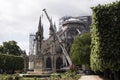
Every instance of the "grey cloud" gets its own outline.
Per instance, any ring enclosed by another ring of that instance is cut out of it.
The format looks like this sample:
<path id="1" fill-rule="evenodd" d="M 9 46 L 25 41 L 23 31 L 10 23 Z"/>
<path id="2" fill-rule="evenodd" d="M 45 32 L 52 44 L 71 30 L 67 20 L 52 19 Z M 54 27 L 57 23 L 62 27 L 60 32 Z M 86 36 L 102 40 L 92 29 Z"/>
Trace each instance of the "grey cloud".
<path id="1" fill-rule="evenodd" d="M 42 10 L 44 8 L 46 8 L 49 15 L 53 17 L 53 21 L 57 22 L 57 26 L 58 24 L 58 19 L 66 15 L 76 16 L 81 15 L 90 15 L 91 13 L 90 7 L 93 6 L 94 6 L 100 3 L 103 4 L 115 1 L 117 0 L 0 0 L 0 30 L 1 28 L 0 34 L 1 38 L 0 39 L 0 45 L 1 43 L 1 42 L 14 39 L 15 40 L 19 42 L 19 45 L 28 50 L 28 43 L 29 33 L 32 33 L 36 31 L 38 26 L 39 18 L 39 16 L 43 13 Z M 49 37 L 48 36 L 49 22 L 47 20 L 45 15 L 43 15 L 44 31 L 45 38 Z"/>

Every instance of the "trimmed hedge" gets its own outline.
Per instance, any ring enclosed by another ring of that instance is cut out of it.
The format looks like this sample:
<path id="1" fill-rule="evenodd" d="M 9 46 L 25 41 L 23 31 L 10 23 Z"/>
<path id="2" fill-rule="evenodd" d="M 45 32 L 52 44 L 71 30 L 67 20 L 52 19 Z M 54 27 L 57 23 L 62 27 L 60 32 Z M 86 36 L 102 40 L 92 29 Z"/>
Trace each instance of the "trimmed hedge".
<path id="1" fill-rule="evenodd" d="M 116 2 L 115 2 L 111 4 L 105 5 L 99 5 L 95 7 L 92 8 L 92 18 L 91 35 L 91 41 L 92 39 L 91 46 L 91 53 L 90 57 L 91 67 L 92 70 L 96 71 L 98 70 L 103 71 L 107 69 L 110 69 L 112 71 L 120 71 L 120 1 Z"/>
<path id="2" fill-rule="evenodd" d="M 22 70 L 24 67 L 24 59 L 21 57 L 10 55 L 8 55 L 0 54 L 0 69 L 4 71 L 1 72 L 8 72 L 6 73 L 10 72 L 10 73 L 15 71 L 16 70 Z"/>

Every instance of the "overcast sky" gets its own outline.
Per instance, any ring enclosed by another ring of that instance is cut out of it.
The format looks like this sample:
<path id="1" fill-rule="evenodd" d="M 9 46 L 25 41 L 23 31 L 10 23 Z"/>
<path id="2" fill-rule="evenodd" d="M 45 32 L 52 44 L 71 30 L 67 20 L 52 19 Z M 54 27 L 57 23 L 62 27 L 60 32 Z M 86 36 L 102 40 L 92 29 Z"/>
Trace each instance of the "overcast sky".
<path id="1" fill-rule="evenodd" d="M 95 6 L 99 4 L 103 4 L 110 3 L 117 0 L 0 0 L 0 44 L 2 44 L 2 42 L 7 41 L 14 40 L 18 42 L 18 44 L 21 48 L 22 49 L 27 51 L 28 53 L 29 51 L 29 33 L 35 33 L 37 29 L 39 20 L 39 16 L 43 14 L 43 18 L 44 32 L 44 37 L 47 38 L 48 36 L 49 23 L 48 22 L 45 15 L 44 15 L 42 11 L 43 8 L 46 8 L 48 13 L 53 19 L 56 23 L 58 26 L 58 22 L 59 18 L 63 17 L 64 16 L 80 16 L 91 15 L 92 12 L 91 11 L 90 7 Z"/>

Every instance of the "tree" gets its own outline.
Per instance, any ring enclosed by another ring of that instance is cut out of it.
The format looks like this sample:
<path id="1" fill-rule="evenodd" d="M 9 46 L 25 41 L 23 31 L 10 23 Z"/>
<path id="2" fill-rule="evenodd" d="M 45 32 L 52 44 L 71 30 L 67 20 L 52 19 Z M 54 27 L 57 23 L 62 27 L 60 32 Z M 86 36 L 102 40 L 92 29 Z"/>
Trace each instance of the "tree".
<path id="1" fill-rule="evenodd" d="M 18 46 L 16 41 L 10 41 L 6 42 L 3 42 L 3 47 L 1 44 L 0 49 L 0 53 L 8 54 L 17 55 L 18 56 L 22 54 L 22 51 L 19 46 Z"/>
<path id="2" fill-rule="evenodd" d="M 0 45 L 0 53 L 3 53 L 3 47 L 4 46 Z"/>
<path id="3" fill-rule="evenodd" d="M 90 57 L 90 46 L 91 42 L 90 33 L 84 33 L 84 34 L 77 36 L 74 41 L 71 48 L 70 52 L 70 56 L 73 63 L 77 65 L 86 64 L 90 64 L 90 59 L 89 61 Z"/>

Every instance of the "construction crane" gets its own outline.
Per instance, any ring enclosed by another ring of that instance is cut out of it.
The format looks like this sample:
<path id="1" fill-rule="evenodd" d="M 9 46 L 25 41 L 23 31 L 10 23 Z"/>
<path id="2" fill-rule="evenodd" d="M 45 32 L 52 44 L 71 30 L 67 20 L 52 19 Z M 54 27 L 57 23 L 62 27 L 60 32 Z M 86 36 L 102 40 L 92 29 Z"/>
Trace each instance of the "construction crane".
<path id="1" fill-rule="evenodd" d="M 54 26 L 53 25 L 52 21 L 49 17 L 46 11 L 46 9 L 43 9 L 44 12 L 47 17 L 48 20 L 54 31 L 54 33 L 56 37 L 57 38 L 59 43 L 63 42 L 62 41 L 58 34 L 57 34 Z M 65 48 L 63 44 L 60 44 L 61 50 L 62 48 L 63 54 L 64 54 L 66 59 L 71 67 L 72 63 L 72 62 L 68 54 L 66 49 Z"/>

